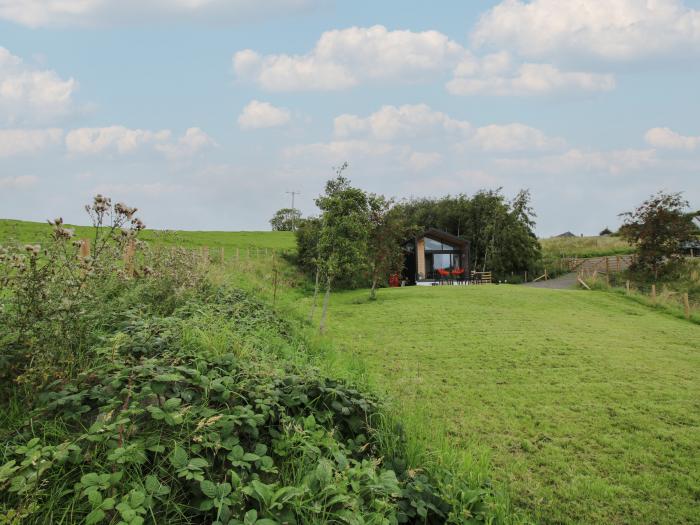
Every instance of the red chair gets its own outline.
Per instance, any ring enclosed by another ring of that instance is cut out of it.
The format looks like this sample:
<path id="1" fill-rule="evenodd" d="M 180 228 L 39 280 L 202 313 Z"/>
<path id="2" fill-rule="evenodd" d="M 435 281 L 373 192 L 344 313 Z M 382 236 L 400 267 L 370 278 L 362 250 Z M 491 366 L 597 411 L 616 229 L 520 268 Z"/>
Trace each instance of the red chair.
<path id="1" fill-rule="evenodd" d="M 440 282 L 444 282 L 446 280 L 450 281 L 449 280 L 450 276 L 450 272 L 447 270 L 441 269 L 437 269 L 437 272 L 440 277 Z"/>
<path id="2" fill-rule="evenodd" d="M 451 274 L 455 279 L 459 281 L 463 280 L 463 278 L 465 273 L 465 269 L 456 268 L 452 270 Z"/>

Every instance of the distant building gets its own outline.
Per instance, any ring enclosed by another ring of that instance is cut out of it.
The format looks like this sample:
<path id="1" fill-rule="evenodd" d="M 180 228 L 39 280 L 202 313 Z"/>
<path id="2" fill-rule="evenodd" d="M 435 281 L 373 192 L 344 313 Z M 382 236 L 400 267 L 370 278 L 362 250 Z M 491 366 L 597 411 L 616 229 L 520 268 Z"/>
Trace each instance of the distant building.
<path id="1" fill-rule="evenodd" d="M 690 240 L 681 243 L 681 253 L 686 256 L 695 257 L 700 257 L 700 240 Z"/>
<path id="2" fill-rule="evenodd" d="M 449 233 L 434 228 L 430 228 L 404 244 L 405 263 L 404 267 L 403 278 L 411 284 L 423 281 L 433 281 L 439 278 L 439 271 L 448 271 L 463 270 L 462 276 L 469 276 L 469 242 Z"/>
<path id="3" fill-rule="evenodd" d="M 569 231 L 565 232 L 554 237 L 561 238 L 565 238 L 576 237 L 576 235 Z"/>

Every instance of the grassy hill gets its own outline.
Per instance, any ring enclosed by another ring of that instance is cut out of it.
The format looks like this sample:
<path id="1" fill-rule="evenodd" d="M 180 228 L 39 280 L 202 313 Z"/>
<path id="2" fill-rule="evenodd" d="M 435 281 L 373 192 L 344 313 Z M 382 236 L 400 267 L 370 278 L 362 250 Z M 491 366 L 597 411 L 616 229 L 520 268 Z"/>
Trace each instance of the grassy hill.
<path id="1" fill-rule="evenodd" d="M 543 255 L 547 259 L 563 257 L 576 257 L 580 258 L 595 257 L 606 255 L 618 255 L 630 253 L 634 251 L 633 247 L 620 237 L 606 236 L 592 236 L 588 237 L 555 237 L 540 239 Z"/>
<path id="2" fill-rule="evenodd" d="M 295 250 L 295 241 L 294 234 L 290 232 L 275 232 L 267 231 L 255 232 L 247 231 L 243 232 L 162 230 L 150 230 L 146 229 L 139 237 L 143 240 L 169 246 L 180 246 L 188 248 L 197 248 L 206 246 L 215 251 L 223 247 L 227 256 L 233 256 L 237 249 L 243 251 L 250 249 L 263 249 L 283 251 Z M 11 240 L 23 243 L 38 243 L 45 242 L 50 234 L 52 228 L 46 223 L 0 219 L 0 242 L 7 242 Z M 92 227 L 78 226 L 68 226 L 75 227 L 77 238 L 90 238 L 93 233 Z"/>
<path id="3" fill-rule="evenodd" d="M 474 469 L 483 468 L 483 457 L 488 454 L 497 484 L 507 486 L 516 505 L 544 523 L 689 523 L 697 521 L 697 501 L 700 485 L 700 355 L 697 348 L 699 326 L 663 314 L 613 294 L 578 291 L 533 289 L 511 286 L 408 288 L 381 290 L 378 302 L 367 302 L 367 291 L 340 293 L 332 296 L 328 340 L 335 348 L 336 367 L 366 374 L 371 383 L 387 391 L 435 448 L 462 450 Z M 308 299 L 295 303 L 301 312 L 308 312 Z"/>

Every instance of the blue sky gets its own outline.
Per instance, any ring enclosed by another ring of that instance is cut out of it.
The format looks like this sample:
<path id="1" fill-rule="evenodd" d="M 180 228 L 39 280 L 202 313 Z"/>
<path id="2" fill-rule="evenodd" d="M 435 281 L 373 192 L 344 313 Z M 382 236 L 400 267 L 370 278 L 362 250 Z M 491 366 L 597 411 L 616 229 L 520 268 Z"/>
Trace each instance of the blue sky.
<path id="1" fill-rule="evenodd" d="M 287 190 L 302 191 L 297 201 L 305 214 L 314 213 L 313 200 L 336 165 L 348 160 L 350 179 L 365 189 L 401 198 L 473 191 L 502 186 L 507 196 L 529 187 L 538 216 L 537 232 L 544 236 L 567 230 L 588 234 L 618 223 L 617 216 L 659 189 L 683 192 L 694 207 L 700 204 L 700 0 L 515 0 L 471 2 L 342 2 L 306 0 L 62 0 L 0 0 L 0 217 L 41 220 L 58 215 L 82 223 L 81 206 L 97 191 L 137 207 L 149 227 L 228 230 L 267 229 L 270 215 L 288 202 Z"/>

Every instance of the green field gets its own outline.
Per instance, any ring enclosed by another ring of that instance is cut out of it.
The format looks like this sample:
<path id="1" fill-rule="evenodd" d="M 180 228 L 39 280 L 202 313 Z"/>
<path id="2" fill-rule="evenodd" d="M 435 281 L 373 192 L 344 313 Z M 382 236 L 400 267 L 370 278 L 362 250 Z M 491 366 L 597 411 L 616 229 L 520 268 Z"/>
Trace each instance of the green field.
<path id="1" fill-rule="evenodd" d="M 406 288 L 382 290 L 376 303 L 367 302 L 367 291 L 340 293 L 332 296 L 328 340 L 335 346 L 340 366 L 365 369 L 374 384 L 386 390 L 401 406 L 401 411 L 424 426 L 425 435 L 443 428 L 451 438 L 452 446 L 476 457 L 485 452 L 491 456 L 493 476 L 498 486 L 507 487 L 516 506 L 543 523 L 697 523 L 700 494 L 700 327 L 611 294 L 578 291 L 529 289 L 512 286 L 477 287 Z M 308 306 L 308 300 L 296 305 L 302 311 Z"/>
<path id="2" fill-rule="evenodd" d="M 620 237 L 612 236 L 592 236 L 588 237 L 555 237 L 539 239 L 543 254 L 545 258 L 573 257 L 581 258 L 596 257 L 606 255 L 618 255 L 632 253 L 634 248 Z"/>
<path id="3" fill-rule="evenodd" d="M 265 250 L 290 251 L 295 249 L 295 240 L 293 232 L 257 232 L 253 231 L 237 232 L 211 231 L 189 231 L 177 230 L 167 231 L 146 229 L 138 236 L 143 240 L 168 246 L 179 246 L 187 248 L 193 248 L 208 247 L 213 254 L 223 247 L 227 256 L 233 256 L 238 253 L 243 257 L 248 255 L 248 249 L 252 250 L 251 257 L 256 254 L 255 250 Z M 0 219 L 0 242 L 7 242 L 11 240 L 23 243 L 37 243 L 46 242 L 51 232 L 51 226 L 45 223 Z M 74 228 L 77 238 L 90 238 L 93 233 L 93 228 L 84 226 L 68 226 Z"/>

